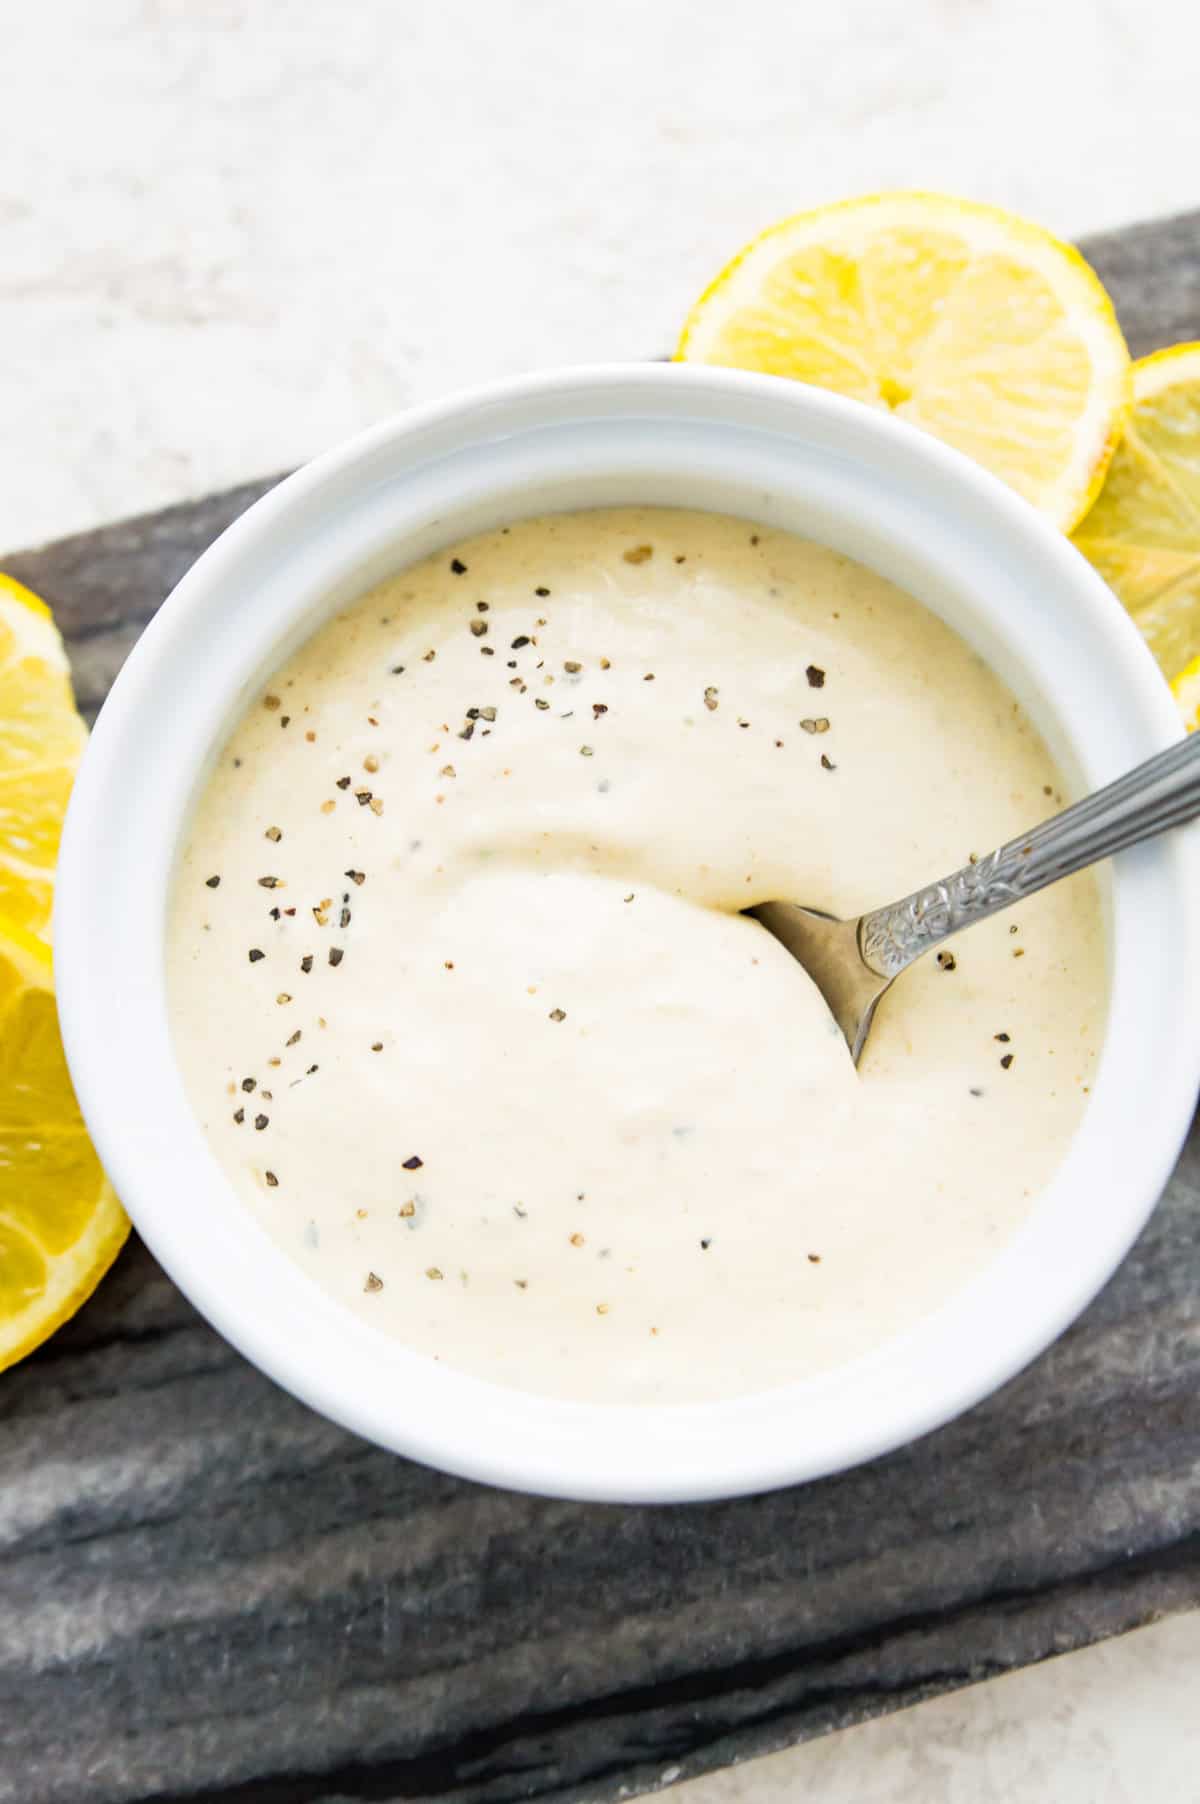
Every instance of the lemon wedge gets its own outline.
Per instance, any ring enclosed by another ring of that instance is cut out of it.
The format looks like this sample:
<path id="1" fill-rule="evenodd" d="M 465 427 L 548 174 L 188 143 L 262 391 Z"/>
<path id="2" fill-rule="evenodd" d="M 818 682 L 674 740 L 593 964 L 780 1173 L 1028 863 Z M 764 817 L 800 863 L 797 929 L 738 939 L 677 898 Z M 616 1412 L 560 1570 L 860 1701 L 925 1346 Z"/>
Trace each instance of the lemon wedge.
<path id="1" fill-rule="evenodd" d="M 1066 531 L 1081 518 L 1099 491 L 1129 404 L 1129 356 L 1110 301 L 1098 279 L 1076 251 L 1035 225 L 996 209 L 935 194 L 890 192 L 797 215 L 765 231 L 726 266 L 691 309 L 676 352 L 677 360 L 729 366 L 794 378 L 888 409 L 952 444 L 1000 476 Z"/>
<path id="2" fill-rule="evenodd" d="M 11 922 L 0 921 L 0 1370 L 12 1364 L 45 1340 L 91 1293 L 125 1241 L 130 1227 L 92 1149 L 74 1096 L 59 1035 L 49 950 L 37 937 Z"/>
<path id="3" fill-rule="evenodd" d="M 86 730 L 75 709 L 68 664 L 62 641 L 46 605 L 12 578 L 0 572 L 0 916 L 47 938 L 53 894 L 53 875 L 66 804 L 86 739 Z"/>
<path id="4" fill-rule="evenodd" d="M 1189 703 L 1194 726 L 1198 659 L 1200 655 L 1200 343 L 1180 345 L 1141 359 L 1133 368 L 1133 406 L 1099 498 L 1073 536 L 1076 545 L 1107 580 L 1138 625 L 1187 712 Z"/>

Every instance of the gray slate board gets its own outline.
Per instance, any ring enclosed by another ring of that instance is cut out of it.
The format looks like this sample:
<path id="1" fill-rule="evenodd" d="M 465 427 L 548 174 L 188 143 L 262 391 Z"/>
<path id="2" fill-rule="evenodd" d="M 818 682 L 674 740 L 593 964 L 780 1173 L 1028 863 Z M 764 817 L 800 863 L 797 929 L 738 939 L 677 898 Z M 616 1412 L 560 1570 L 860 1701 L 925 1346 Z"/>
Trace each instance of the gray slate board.
<path id="1" fill-rule="evenodd" d="M 822 1483 L 728 1504 L 648 1509 L 572 1505 L 524 1498 L 450 1479 L 372 1449 L 316 1417 L 260 1376 L 211 1332 L 136 1243 L 75 1322 L 0 1384 L 0 1804 L 316 1804 L 434 1798 L 483 1804 L 526 1798 L 611 1799 L 841 1726 L 1200 1603 L 1200 1136 L 1195 1134 L 1160 1210 L 1123 1270 L 1078 1324 L 1021 1378 L 956 1423 L 895 1455 Z M 3 560 L 54 605 L 69 639 L 82 702 L 93 712 L 146 619 L 201 549 L 270 483 L 260 483 Z M 1085 247 L 1112 289 L 1135 353 L 1200 333 L 1200 213 L 1100 238 Z"/>

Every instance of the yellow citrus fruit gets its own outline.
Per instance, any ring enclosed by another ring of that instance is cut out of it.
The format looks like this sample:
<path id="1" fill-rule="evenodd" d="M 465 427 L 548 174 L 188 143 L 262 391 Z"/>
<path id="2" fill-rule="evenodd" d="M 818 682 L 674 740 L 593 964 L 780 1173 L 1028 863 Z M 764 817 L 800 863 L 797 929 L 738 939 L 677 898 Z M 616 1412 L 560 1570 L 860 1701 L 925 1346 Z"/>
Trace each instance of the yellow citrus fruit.
<path id="1" fill-rule="evenodd" d="M 15 580 L 0 572 L 0 916 L 47 938 L 53 894 L 53 874 L 66 805 L 87 732 L 75 709 L 67 657 L 47 606 Z"/>
<path id="2" fill-rule="evenodd" d="M 0 1370 L 12 1364 L 41 1343 L 84 1302 L 113 1261 L 130 1227 L 92 1148 L 74 1096 L 58 1030 L 50 951 L 36 936 L 9 922 L 0 921 Z"/>
<path id="3" fill-rule="evenodd" d="M 1195 695 L 1194 662 L 1200 654 L 1200 342 L 1155 353 L 1133 365 L 1133 404 L 1122 440 L 1097 501 L 1073 535 L 1074 542 L 1107 581 L 1134 618 L 1169 681 L 1185 680 L 1188 693 Z"/>
<path id="4" fill-rule="evenodd" d="M 1200 655 L 1191 660 L 1173 681 L 1171 687 L 1188 732 L 1195 731 L 1200 724 Z"/>
<path id="5" fill-rule="evenodd" d="M 1111 303 L 1099 280 L 1076 251 L 1040 228 L 997 209 L 932 193 L 879 194 L 800 214 L 767 230 L 729 263 L 696 303 L 685 324 L 676 359 L 736 367 L 801 380 L 892 411 L 943 439 L 995 472 L 1066 531 L 1080 519 L 1096 495 L 1119 437 L 1129 400 L 1129 357 Z"/>

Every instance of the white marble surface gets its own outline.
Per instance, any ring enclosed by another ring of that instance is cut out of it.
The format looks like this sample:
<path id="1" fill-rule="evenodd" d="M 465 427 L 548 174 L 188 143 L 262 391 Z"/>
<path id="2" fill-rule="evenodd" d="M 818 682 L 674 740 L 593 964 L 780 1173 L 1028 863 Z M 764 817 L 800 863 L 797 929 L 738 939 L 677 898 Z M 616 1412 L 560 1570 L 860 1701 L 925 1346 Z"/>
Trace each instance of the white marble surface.
<path id="1" fill-rule="evenodd" d="M 1200 1642 L 1194 1617 L 1178 1618 L 826 1738 L 680 1786 L 671 1792 L 671 1804 L 773 1804 L 774 1799 L 813 1798 L 824 1804 L 1192 1804 L 1200 1794 L 1200 1721 L 1192 1705 Z"/>
<path id="2" fill-rule="evenodd" d="M 480 377 L 537 365 L 641 355 L 670 344 L 689 299 L 741 241 L 780 214 L 850 192 L 904 184 L 948 188 L 1031 211 L 1067 234 L 1198 204 L 1196 90 L 1200 13 L 1192 0 L 920 0 L 510 0 L 298 0 L 279 7 L 240 0 L 0 0 L 11 25 L 0 119 L 0 545 L 22 544 L 290 464 L 402 404 Z"/>
<path id="3" fill-rule="evenodd" d="M 631 358 L 668 346 L 689 298 L 741 241 L 779 214 L 851 192 L 901 184 L 946 188 L 1029 211 L 1067 235 L 1200 204 L 1196 117 L 1200 13 L 1192 0 L 839 0 L 745 0 L 733 8 L 692 0 L 290 0 L 285 8 L 226 0 L 0 0 L 8 48 L 0 130 L 0 546 L 24 545 L 289 465 L 397 407 L 482 376 L 572 360 Z M 1044 1804 L 1173 1804 L 1195 1795 L 1200 1744 L 1193 1701 L 1200 1623 L 1195 1615 L 697 1784 L 691 1804 L 818 1794 L 826 1804 Z"/>

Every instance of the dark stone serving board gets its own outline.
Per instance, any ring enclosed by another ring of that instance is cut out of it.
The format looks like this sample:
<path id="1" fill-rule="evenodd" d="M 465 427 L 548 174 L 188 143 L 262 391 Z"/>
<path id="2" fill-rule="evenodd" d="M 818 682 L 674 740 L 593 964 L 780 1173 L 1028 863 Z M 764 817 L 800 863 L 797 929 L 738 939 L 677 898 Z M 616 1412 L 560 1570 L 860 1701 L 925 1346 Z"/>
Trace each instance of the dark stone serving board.
<path id="1" fill-rule="evenodd" d="M 485 1804 L 527 1798 L 609 1799 L 793 1742 L 1200 1604 L 1200 1139 L 1195 1133 L 1159 1211 L 1114 1282 L 1054 1348 L 991 1400 L 918 1444 L 839 1477 L 752 1500 L 653 1509 L 574 1505 L 505 1494 L 439 1475 L 363 1444 L 290 1399 L 220 1341 L 135 1242 L 79 1318 L 0 1384 L 0 1804 L 319 1804 L 435 1798 Z M 82 704 L 94 712 L 140 629 L 196 554 L 270 483 L 258 483 L 3 560 L 54 605 L 69 642 Z M 1095 239 L 1084 248 L 1110 285 L 1135 353 L 1200 333 L 1200 213 Z"/>

